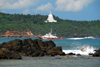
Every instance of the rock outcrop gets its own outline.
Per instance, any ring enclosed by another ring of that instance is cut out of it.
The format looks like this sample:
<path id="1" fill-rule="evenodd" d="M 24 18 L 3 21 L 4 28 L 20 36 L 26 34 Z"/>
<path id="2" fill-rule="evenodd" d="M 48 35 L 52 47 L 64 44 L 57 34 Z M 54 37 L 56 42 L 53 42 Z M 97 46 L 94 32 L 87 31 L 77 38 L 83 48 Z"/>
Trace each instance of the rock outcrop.
<path id="1" fill-rule="evenodd" d="M 13 51 L 11 51 L 5 48 L 1 48 L 0 51 L 0 59 L 22 59 L 22 58 L 19 53 L 17 53 Z"/>
<path id="2" fill-rule="evenodd" d="M 11 51 L 20 52 L 21 52 L 22 46 L 21 48 L 22 42 L 23 41 L 16 39 L 11 41 L 5 43 L 5 42 L 1 44 L 1 48 L 5 48 Z"/>
<path id="3" fill-rule="evenodd" d="M 94 51 L 96 52 L 92 55 L 95 57 L 100 57 L 100 49 Z"/>
<path id="4" fill-rule="evenodd" d="M 16 55 L 18 53 L 21 55 L 34 57 L 43 56 L 50 56 L 61 55 L 65 55 L 64 51 L 63 53 L 62 51 L 62 47 L 60 46 L 56 46 L 56 45 L 53 41 L 49 40 L 51 41 L 47 41 L 43 42 L 43 41 L 38 39 L 34 40 L 30 39 L 18 40 L 20 39 L 16 39 L 8 42 L 3 43 L 0 45 L 0 49 L 4 49 L 5 50 L 5 54 L 8 50 L 8 52 L 13 53 Z M 2 52 L 3 50 L 0 51 L 0 56 L 1 58 L 5 58 L 3 57 L 1 57 L 2 56 Z M 15 56 L 13 57 L 11 57 L 14 55 L 8 57 L 14 58 L 16 59 L 19 58 L 17 59 L 21 58 L 20 59 L 22 58 L 20 57 L 15 58 Z M 8 58 L 7 56 L 6 56 L 4 57 Z M 7 55 L 10 55 L 8 54 L 10 53 L 6 54 Z"/>
<path id="5" fill-rule="evenodd" d="M 68 53 L 67 55 L 75 55 L 77 54 L 70 52 L 72 53 Z"/>

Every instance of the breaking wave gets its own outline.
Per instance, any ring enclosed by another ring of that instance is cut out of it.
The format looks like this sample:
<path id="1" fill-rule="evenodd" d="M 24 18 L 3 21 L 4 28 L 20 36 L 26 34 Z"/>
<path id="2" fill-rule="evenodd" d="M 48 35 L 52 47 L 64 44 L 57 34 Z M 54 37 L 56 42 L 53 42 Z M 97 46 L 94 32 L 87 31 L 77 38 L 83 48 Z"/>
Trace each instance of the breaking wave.
<path id="1" fill-rule="evenodd" d="M 76 40 L 87 39 L 96 39 L 94 37 L 90 36 L 89 37 L 77 38 L 66 38 L 69 40 Z"/>
<path id="2" fill-rule="evenodd" d="M 83 48 L 82 46 L 80 50 L 64 50 L 62 51 L 66 53 L 64 54 L 72 53 L 84 55 L 89 55 L 89 53 L 94 53 L 95 51 L 94 52 L 95 49 L 91 46 L 83 46 Z"/>

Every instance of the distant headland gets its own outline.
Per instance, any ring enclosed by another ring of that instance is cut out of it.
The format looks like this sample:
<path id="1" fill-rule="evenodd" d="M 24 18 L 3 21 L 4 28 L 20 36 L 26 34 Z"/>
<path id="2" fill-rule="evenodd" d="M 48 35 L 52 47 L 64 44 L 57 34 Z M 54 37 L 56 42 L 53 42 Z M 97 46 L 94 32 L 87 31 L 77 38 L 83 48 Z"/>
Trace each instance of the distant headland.
<path id="1" fill-rule="evenodd" d="M 52 27 L 52 31 L 54 35 L 55 34 L 60 37 L 88 37 L 86 36 L 100 37 L 100 20 L 83 21 L 79 21 L 66 19 L 61 19 L 58 17 L 54 15 L 49 14 L 51 15 L 49 16 L 53 16 L 52 21 L 57 20 L 57 22 L 55 23 L 51 22 L 53 23 L 49 22 L 51 23 L 45 23 L 45 19 L 46 20 L 48 21 L 48 17 L 49 19 L 48 15 L 39 15 L 41 14 L 34 15 L 26 14 L 28 15 L 18 14 L 11 14 L 1 13 L 0 11 L 0 37 L 32 37 L 30 36 L 35 37 L 37 37 L 39 35 L 44 35 L 49 32 Z M 31 36 L 30 33 L 28 36 L 28 33 L 24 33 L 28 31 L 27 30 L 28 28 L 31 32 Z M 9 34 L 10 31 L 10 35 L 6 35 Z M 51 21 L 50 18 L 49 21 Z M 15 32 L 17 33 L 14 33 Z M 18 33 L 19 32 L 21 33 Z"/>
<path id="2" fill-rule="evenodd" d="M 27 31 L 9 31 L 7 30 L 4 35 L 0 35 L 0 37 L 9 38 L 19 38 L 32 37 L 38 37 L 38 35 L 34 35 L 28 28 Z"/>

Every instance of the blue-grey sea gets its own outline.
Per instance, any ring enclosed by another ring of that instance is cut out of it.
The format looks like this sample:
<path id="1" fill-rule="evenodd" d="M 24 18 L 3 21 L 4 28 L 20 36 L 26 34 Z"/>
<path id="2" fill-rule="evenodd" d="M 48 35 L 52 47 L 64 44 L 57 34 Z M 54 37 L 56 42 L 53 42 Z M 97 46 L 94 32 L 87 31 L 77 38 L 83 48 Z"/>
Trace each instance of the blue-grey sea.
<path id="1" fill-rule="evenodd" d="M 54 57 L 30 57 L 22 56 L 23 59 L 21 60 L 0 60 L 0 67 L 100 67 L 100 57 L 92 57 L 88 56 L 90 57 L 84 57 L 86 56 L 82 57 L 69 57 L 67 56 L 61 57 L 61 59 L 58 58 L 58 59 Z M 100 47 L 100 38 L 66 38 L 62 39 L 51 39 L 56 45 L 57 46 L 62 46 L 62 50 L 66 53 L 70 52 L 71 51 L 76 52 L 74 51 L 78 52 L 76 51 L 80 52 L 82 47 L 85 46 L 91 46 L 95 51 L 95 49 L 99 49 Z M 0 38 L 0 43 L 6 42 L 16 39 L 24 40 L 22 39 L 29 39 L 27 38 Z M 48 39 L 41 39 L 44 41 L 48 41 Z M 32 38 L 33 40 L 35 39 L 39 39 L 37 38 Z M 82 53 L 85 54 L 87 53 Z"/>

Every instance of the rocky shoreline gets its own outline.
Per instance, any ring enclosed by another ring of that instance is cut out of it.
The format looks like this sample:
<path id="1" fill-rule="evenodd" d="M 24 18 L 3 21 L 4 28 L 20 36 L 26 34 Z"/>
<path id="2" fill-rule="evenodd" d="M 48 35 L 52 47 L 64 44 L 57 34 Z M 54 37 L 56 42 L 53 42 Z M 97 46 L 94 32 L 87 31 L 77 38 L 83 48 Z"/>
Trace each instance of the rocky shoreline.
<path id="1" fill-rule="evenodd" d="M 5 42 L 1 44 L 0 45 L 0 59 L 22 59 L 21 54 L 23 56 L 36 57 L 49 56 L 64 55 L 66 54 L 62 51 L 62 47 L 60 46 L 56 46 L 56 45 L 53 41 L 49 40 L 51 41 L 47 41 L 43 42 L 43 41 L 38 39 L 34 40 L 30 39 L 18 40 L 20 39 L 16 39 L 8 42 Z"/>
<path id="2" fill-rule="evenodd" d="M 1 38 L 23 38 L 30 37 L 28 38 L 37 37 L 39 36 L 35 35 L 0 35 Z"/>
<path id="3" fill-rule="evenodd" d="M 22 56 L 35 57 L 51 56 L 59 56 L 57 55 L 61 56 L 65 56 L 67 55 L 62 51 L 62 47 L 60 46 L 56 46 L 56 45 L 53 41 L 49 40 L 51 41 L 45 41 L 45 42 L 39 39 L 31 40 L 33 39 L 26 39 L 22 40 L 17 39 L 7 42 L 5 42 L 1 44 L 0 45 L 0 59 L 22 59 L 21 55 Z M 96 49 L 94 54 L 90 54 L 94 57 L 100 57 L 100 49 L 97 50 Z M 72 53 L 68 53 L 70 54 L 66 54 L 68 55 L 76 55 Z M 77 56 L 81 56 L 79 53 Z"/>

